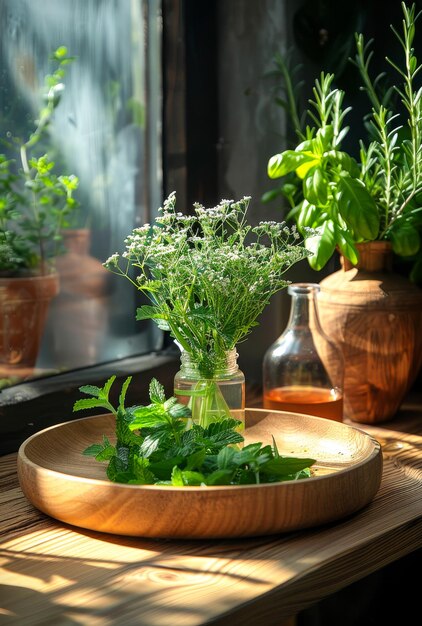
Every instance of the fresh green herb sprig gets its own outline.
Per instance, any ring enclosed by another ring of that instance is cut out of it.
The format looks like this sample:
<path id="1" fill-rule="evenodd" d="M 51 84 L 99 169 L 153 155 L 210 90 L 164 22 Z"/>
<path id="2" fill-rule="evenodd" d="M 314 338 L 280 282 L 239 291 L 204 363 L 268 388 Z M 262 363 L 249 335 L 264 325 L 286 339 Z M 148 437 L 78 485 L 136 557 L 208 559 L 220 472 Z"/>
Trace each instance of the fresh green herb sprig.
<path id="1" fill-rule="evenodd" d="M 166 399 L 163 386 L 155 379 L 150 382 L 149 391 L 151 403 L 146 406 L 134 406 L 125 408 L 125 396 L 132 377 L 127 378 L 122 387 L 117 410 L 109 401 L 110 389 L 116 377 L 112 375 L 102 388 L 91 385 L 80 387 L 80 391 L 93 397 L 78 400 L 73 407 L 74 411 L 95 408 L 106 408 L 116 417 L 116 443 L 112 444 L 104 434 L 101 443 L 94 444 L 85 449 L 83 454 L 94 457 L 98 461 L 107 463 L 107 476 L 112 482 L 144 485 L 153 484 L 179 486 L 204 486 L 258 484 L 306 478 L 311 475 L 310 467 L 315 463 L 315 459 L 280 456 L 274 439 L 272 445 L 253 443 L 240 448 L 245 438 L 236 430 L 241 422 L 231 418 L 212 423 L 205 428 L 195 424 L 187 428 L 190 411 L 186 406 L 179 403 L 175 397 Z"/>
<path id="2" fill-rule="evenodd" d="M 48 137 L 49 130 L 64 90 L 64 79 L 68 65 L 73 62 L 74 57 L 69 56 L 66 46 L 61 46 L 50 56 L 54 66 L 52 73 L 46 76 L 43 91 L 43 102 L 34 125 L 34 129 L 26 139 L 16 136 L 0 138 L 0 144 L 4 145 L 10 154 L 16 151 L 18 158 L 10 158 L 4 154 L 0 154 L 0 272 L 8 276 L 18 275 L 23 272 L 46 274 L 50 271 L 52 262 L 62 248 L 62 229 L 70 225 L 70 219 L 79 207 L 79 203 L 73 196 L 80 182 L 75 175 L 59 175 L 55 173 L 56 165 L 49 152 L 36 155 L 34 149 L 44 152 L 42 144 Z"/>
<path id="3" fill-rule="evenodd" d="M 244 198 L 237 202 L 224 200 L 216 207 L 208 209 L 199 204 L 194 205 L 195 215 L 183 215 L 175 210 L 176 197 L 174 192 L 166 200 L 153 225 L 145 224 L 126 238 L 126 250 L 122 255 L 114 254 L 103 264 L 111 271 L 127 278 L 152 302 L 137 309 L 137 320 L 153 319 L 161 329 L 169 331 L 180 347 L 192 356 L 204 378 L 212 378 L 213 373 L 225 363 L 226 353 L 236 347 L 249 333 L 272 296 L 288 284 L 282 275 L 295 263 L 309 255 L 294 227 L 290 229 L 284 223 L 260 222 L 255 228 L 247 225 L 246 216 L 250 198 Z M 136 277 L 130 275 L 130 269 L 135 269 Z"/>

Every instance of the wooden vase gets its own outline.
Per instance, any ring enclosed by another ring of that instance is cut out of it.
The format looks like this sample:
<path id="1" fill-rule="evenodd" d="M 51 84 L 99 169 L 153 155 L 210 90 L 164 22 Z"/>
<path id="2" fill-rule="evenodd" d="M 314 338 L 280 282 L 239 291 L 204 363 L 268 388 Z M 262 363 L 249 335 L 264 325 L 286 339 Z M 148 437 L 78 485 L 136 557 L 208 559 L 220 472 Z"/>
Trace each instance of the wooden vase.
<path id="1" fill-rule="evenodd" d="M 359 261 L 356 267 L 341 255 L 341 269 L 322 280 L 318 303 L 322 328 L 341 346 L 345 361 L 344 398 L 344 415 L 353 421 L 364 423 L 379 423 L 394 418 L 405 396 L 418 374 L 422 363 L 422 291 L 407 278 L 392 271 L 392 251 L 389 242 L 376 241 L 358 244 Z"/>

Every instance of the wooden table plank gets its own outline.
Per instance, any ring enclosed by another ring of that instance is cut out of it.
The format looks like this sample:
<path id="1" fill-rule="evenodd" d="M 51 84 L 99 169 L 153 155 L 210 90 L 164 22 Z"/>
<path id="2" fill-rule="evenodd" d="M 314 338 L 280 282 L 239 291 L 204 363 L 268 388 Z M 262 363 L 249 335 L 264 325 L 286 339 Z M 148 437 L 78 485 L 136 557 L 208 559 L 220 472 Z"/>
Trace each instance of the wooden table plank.
<path id="1" fill-rule="evenodd" d="M 163 541 L 114 536 L 82 530 L 55 521 L 36 511 L 21 494 L 16 477 L 16 454 L 0 458 L 0 623 L 24 626 L 38 625 L 129 626 L 188 626 L 202 624 L 280 625 L 282 620 L 328 595 L 422 546 L 422 423 L 415 427 L 412 415 L 409 429 L 420 433 L 408 434 L 406 419 L 396 420 L 394 429 L 383 427 L 364 427 L 366 431 L 380 440 L 384 451 L 384 471 L 380 490 L 371 504 L 350 518 L 324 527 L 273 537 L 221 541 Z"/>

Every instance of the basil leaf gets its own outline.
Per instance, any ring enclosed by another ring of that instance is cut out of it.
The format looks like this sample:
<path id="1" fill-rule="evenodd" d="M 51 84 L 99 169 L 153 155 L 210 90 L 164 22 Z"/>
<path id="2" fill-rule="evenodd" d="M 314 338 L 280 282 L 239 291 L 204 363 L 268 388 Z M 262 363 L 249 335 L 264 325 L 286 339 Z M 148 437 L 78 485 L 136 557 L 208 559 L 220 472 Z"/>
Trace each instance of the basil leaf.
<path id="1" fill-rule="evenodd" d="M 355 235 L 371 241 L 377 237 L 379 230 L 379 216 L 376 204 L 364 185 L 360 180 L 347 176 L 340 176 L 337 182 L 337 190 L 336 197 L 339 211 L 347 225 L 351 226 Z"/>
<path id="2" fill-rule="evenodd" d="M 281 177 L 295 170 L 300 166 L 315 160 L 315 154 L 304 152 L 298 152 L 290 150 L 285 151 L 285 152 L 277 154 L 270 158 L 268 165 L 268 176 L 273 179 Z"/>
<path id="3" fill-rule="evenodd" d="M 306 228 L 317 229 L 317 227 L 321 226 L 327 218 L 327 213 L 314 205 L 309 203 L 307 200 L 304 200 L 299 213 L 296 217 L 296 221 L 299 229 L 303 230 Z"/>
<path id="4" fill-rule="evenodd" d="M 343 170 L 347 172 L 351 177 L 355 178 L 359 176 L 360 170 L 358 165 L 355 159 L 346 153 L 341 151 L 331 150 L 326 155 L 327 160 L 333 168 L 339 166 Z"/>
<path id="5" fill-rule="evenodd" d="M 283 195 L 283 191 L 281 187 L 265 192 L 261 197 L 261 202 L 266 203 L 276 199 L 278 197 Z"/>
<path id="6" fill-rule="evenodd" d="M 303 185 L 303 194 L 307 201 L 312 205 L 324 205 L 327 203 L 328 195 L 329 183 L 322 169 L 317 167 L 304 178 Z"/>
<path id="7" fill-rule="evenodd" d="M 337 228 L 335 229 L 337 245 L 341 253 L 352 263 L 356 265 L 358 261 L 358 254 L 353 239 L 347 231 L 341 231 Z"/>
<path id="8" fill-rule="evenodd" d="M 417 253 L 420 248 L 420 237 L 419 233 L 415 227 L 408 223 L 401 225 L 399 219 L 396 226 L 391 229 L 390 234 L 390 238 L 393 250 L 398 256 L 411 256 Z"/>
<path id="9" fill-rule="evenodd" d="M 334 252 L 336 245 L 335 231 L 333 222 L 331 220 L 327 220 L 322 226 L 318 228 L 316 234 L 306 238 L 305 243 L 306 248 L 313 254 L 308 259 L 310 266 L 314 269 L 319 271 L 324 267 Z"/>

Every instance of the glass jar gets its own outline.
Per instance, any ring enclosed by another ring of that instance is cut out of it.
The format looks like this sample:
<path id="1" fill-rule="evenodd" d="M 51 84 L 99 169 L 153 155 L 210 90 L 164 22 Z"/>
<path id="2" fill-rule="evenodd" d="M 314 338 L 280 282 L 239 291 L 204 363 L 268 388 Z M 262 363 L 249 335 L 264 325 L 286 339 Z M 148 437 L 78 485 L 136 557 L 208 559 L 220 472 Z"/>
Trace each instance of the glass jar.
<path id="1" fill-rule="evenodd" d="M 343 418 L 343 394 L 344 364 L 341 350 L 322 330 L 318 314 L 317 298 L 320 288 L 318 284 L 310 283 L 296 283 L 288 286 L 288 292 L 292 297 L 290 315 L 287 327 L 282 334 L 264 355 L 263 366 L 263 407 L 269 409 L 309 414 L 341 422 Z"/>
<path id="2" fill-rule="evenodd" d="M 242 422 L 243 428 L 245 416 L 245 378 L 237 363 L 238 352 L 234 349 L 226 353 L 224 361 L 217 366 L 212 377 L 205 377 L 201 374 L 198 365 L 186 351 L 181 352 L 181 366 L 174 379 L 174 393 L 178 401 L 189 406 L 191 410 L 191 421 L 204 427 L 208 426 L 211 422 L 215 422 L 228 417 L 232 417 Z"/>

